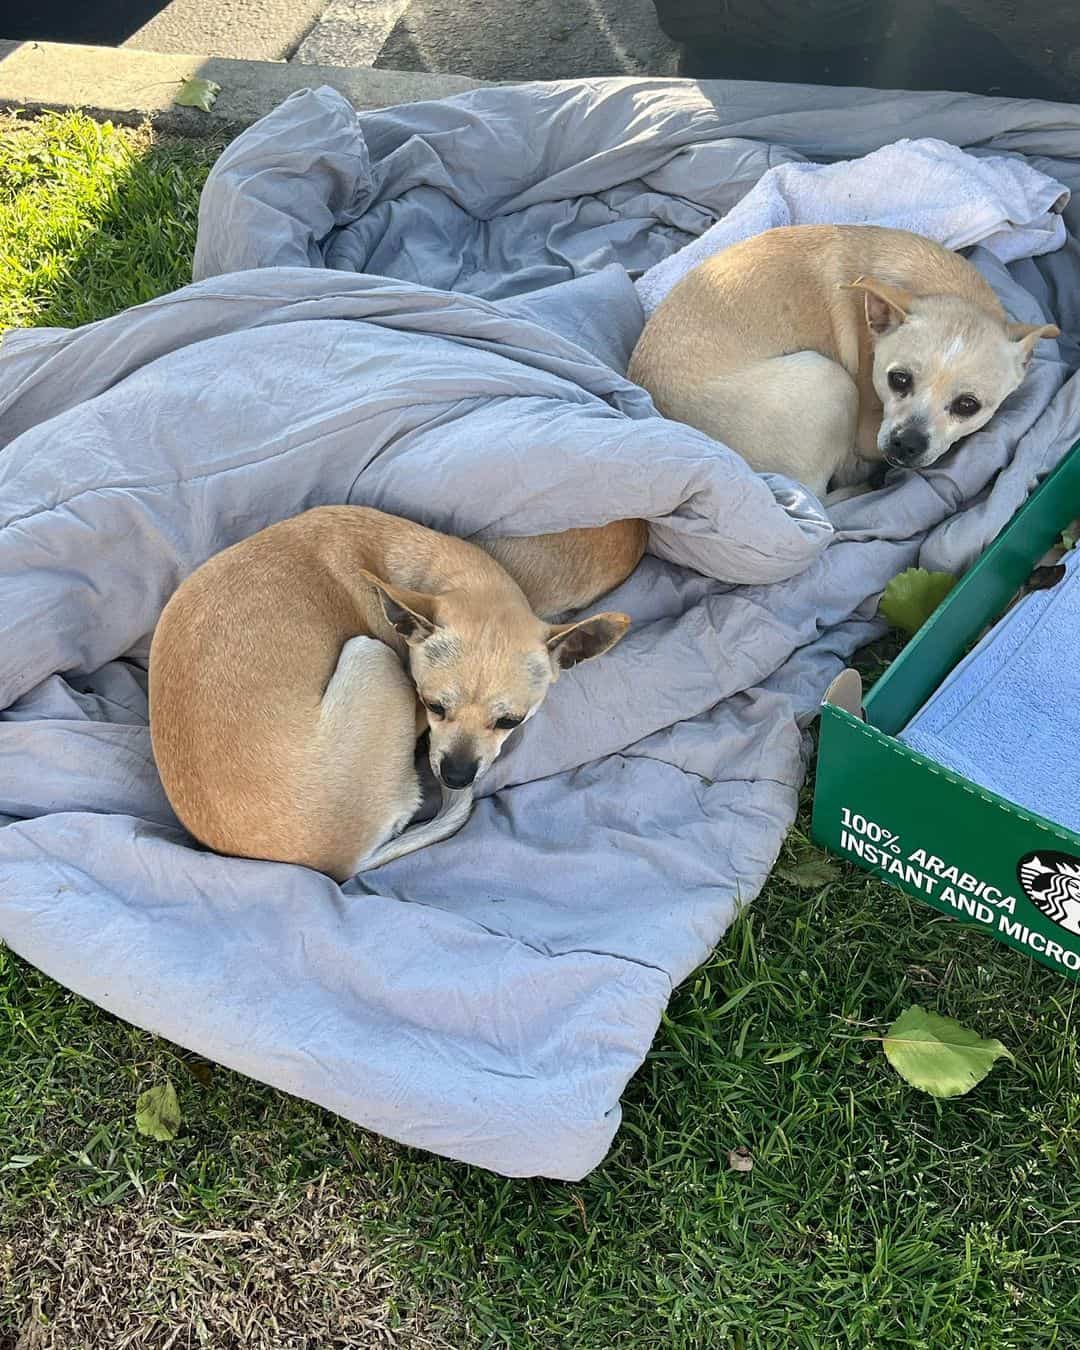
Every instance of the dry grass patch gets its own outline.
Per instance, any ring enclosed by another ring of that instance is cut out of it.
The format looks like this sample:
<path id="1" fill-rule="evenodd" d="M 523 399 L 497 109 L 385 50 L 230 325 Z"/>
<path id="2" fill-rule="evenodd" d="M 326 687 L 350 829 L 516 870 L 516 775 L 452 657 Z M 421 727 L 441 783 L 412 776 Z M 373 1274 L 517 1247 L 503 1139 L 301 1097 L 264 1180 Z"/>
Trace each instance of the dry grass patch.
<path id="1" fill-rule="evenodd" d="M 21 1330 L 15 1342 L 0 1340 L 7 1350 L 137 1350 L 354 1350 L 358 1347 L 401 1347 L 410 1350 L 445 1350 L 451 1343 L 427 1324 L 434 1318 L 401 1309 L 395 1278 L 369 1255 L 354 1199 L 338 1192 L 323 1179 L 289 1202 L 287 1197 L 265 1212 L 253 1212 L 220 1227 L 190 1225 L 175 1214 L 167 1187 L 131 1206 L 62 1212 L 43 1202 L 24 1213 L 16 1231 L 0 1240 L 0 1283 L 3 1307 Z"/>

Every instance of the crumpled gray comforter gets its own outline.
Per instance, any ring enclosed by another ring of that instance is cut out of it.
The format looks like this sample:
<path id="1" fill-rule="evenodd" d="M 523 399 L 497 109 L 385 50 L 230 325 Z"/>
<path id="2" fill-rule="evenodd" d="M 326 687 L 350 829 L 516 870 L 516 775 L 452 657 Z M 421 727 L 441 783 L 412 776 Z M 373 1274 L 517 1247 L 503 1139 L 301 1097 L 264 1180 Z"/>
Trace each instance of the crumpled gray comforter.
<path id="1" fill-rule="evenodd" d="M 835 508 L 832 532 L 815 502 L 790 483 L 760 480 L 720 444 L 660 417 L 621 373 L 642 321 L 628 272 L 648 267 L 713 222 L 771 165 L 786 159 L 851 157 L 903 136 L 937 136 L 983 152 L 1024 154 L 1074 189 L 1080 186 L 1080 109 L 964 96 L 619 79 L 495 89 L 358 116 L 330 89 L 297 95 L 227 149 L 204 192 L 194 286 L 87 328 L 10 333 L 0 349 L 0 840 L 0 938 L 50 975 L 120 1016 L 396 1139 L 508 1174 L 578 1178 L 601 1160 L 619 1123 L 619 1094 L 645 1054 L 673 986 L 704 958 L 767 875 L 793 816 L 804 769 L 803 730 L 826 684 L 856 648 L 875 635 L 876 596 L 894 573 L 916 562 L 956 570 L 967 566 L 1079 433 L 1080 263 L 1074 237 L 1060 253 L 1008 267 L 974 254 L 1016 318 L 1058 321 L 1066 332 L 992 424 L 937 468 Z M 145 655 L 156 617 L 177 582 L 212 553 L 265 525 L 320 502 L 371 504 L 467 536 L 548 531 L 632 515 L 652 521 L 651 555 L 611 601 L 634 616 L 634 631 L 610 656 L 571 672 L 491 773 L 472 819 L 458 836 L 340 887 L 300 868 L 217 857 L 196 848 L 178 827 L 155 776 L 146 724 Z"/>

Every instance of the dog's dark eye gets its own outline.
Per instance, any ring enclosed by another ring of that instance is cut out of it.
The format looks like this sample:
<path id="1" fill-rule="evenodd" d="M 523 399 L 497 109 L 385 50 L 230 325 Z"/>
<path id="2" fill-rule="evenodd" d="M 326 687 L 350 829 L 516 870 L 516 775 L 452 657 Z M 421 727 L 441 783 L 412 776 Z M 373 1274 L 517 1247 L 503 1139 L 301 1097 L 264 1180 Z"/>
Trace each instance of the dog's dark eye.
<path id="1" fill-rule="evenodd" d="M 963 395 L 955 399 L 951 406 L 950 410 L 954 416 L 962 418 L 969 418 L 975 415 L 980 411 L 981 405 L 978 399 L 970 395 Z"/>
<path id="2" fill-rule="evenodd" d="M 902 370 L 893 370 L 888 373 L 888 384 L 893 391 L 902 395 L 910 393 L 914 384 L 913 377 L 909 372 Z"/>
<path id="3" fill-rule="evenodd" d="M 440 702 L 427 702 L 425 706 L 432 715 L 439 719 L 445 718 L 446 713 L 446 709 Z"/>
<path id="4" fill-rule="evenodd" d="M 510 730 L 520 725 L 525 720 L 521 717 L 507 716 L 498 719 L 495 723 L 495 728 L 499 730 Z"/>

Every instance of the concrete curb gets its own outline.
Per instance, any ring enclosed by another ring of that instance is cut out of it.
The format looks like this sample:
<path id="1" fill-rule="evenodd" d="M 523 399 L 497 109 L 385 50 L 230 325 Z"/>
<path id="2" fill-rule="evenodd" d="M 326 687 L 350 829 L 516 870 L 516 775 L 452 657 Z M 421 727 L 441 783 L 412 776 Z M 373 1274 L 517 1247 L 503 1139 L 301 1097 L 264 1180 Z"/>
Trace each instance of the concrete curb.
<path id="1" fill-rule="evenodd" d="M 361 110 L 450 96 L 487 83 L 460 76 L 376 69 L 292 64 L 48 43 L 0 42 L 0 108 L 38 113 L 79 108 L 97 119 L 135 126 L 149 119 L 159 130 L 178 135 L 205 136 L 234 132 L 260 118 L 296 90 L 327 84 L 337 89 Z M 173 100 L 182 83 L 193 76 L 215 81 L 222 88 L 210 113 L 174 105 Z"/>

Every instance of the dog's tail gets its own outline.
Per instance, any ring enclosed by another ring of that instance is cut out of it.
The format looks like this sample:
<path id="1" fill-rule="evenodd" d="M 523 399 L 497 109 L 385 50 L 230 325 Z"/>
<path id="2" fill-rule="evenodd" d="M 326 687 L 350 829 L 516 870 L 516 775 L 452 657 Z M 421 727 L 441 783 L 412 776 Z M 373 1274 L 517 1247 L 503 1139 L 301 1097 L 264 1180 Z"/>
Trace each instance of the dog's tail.
<path id="1" fill-rule="evenodd" d="M 380 846 L 357 866 L 356 873 L 369 871 L 414 851 L 450 837 L 462 827 L 470 815 L 474 799 L 473 788 L 469 788 L 459 791 L 443 789 L 440 809 L 432 819 L 410 827 Z"/>

